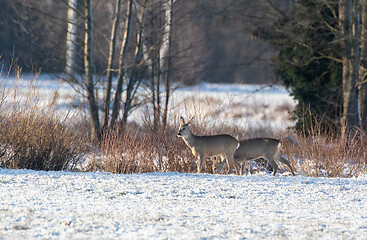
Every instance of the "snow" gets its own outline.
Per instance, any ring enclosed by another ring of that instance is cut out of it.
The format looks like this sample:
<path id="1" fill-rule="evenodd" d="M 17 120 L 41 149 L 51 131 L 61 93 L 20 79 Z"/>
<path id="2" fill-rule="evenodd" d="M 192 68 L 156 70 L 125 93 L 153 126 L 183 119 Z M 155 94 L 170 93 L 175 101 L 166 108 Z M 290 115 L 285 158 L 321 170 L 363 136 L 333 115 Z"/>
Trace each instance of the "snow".
<path id="1" fill-rule="evenodd" d="M 45 172 L 41 171 L 0 169 L 0 239 L 222 239 L 365 239 L 367 235 L 367 178 L 363 177 L 350 179 L 332 178 L 311 178 L 299 176 L 278 175 L 274 177 L 265 173 L 247 176 L 168 173 L 158 173 L 123 175 L 104 173 Z"/>

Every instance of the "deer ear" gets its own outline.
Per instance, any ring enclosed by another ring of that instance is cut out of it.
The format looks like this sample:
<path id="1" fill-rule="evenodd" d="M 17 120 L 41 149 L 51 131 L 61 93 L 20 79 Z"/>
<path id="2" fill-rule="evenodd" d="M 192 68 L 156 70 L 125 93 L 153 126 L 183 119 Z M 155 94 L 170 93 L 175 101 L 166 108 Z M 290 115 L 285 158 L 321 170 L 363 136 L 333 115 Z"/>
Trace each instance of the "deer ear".
<path id="1" fill-rule="evenodd" d="M 183 117 L 181 115 L 180 120 L 180 124 L 183 125 L 184 123 L 185 122 Z"/>

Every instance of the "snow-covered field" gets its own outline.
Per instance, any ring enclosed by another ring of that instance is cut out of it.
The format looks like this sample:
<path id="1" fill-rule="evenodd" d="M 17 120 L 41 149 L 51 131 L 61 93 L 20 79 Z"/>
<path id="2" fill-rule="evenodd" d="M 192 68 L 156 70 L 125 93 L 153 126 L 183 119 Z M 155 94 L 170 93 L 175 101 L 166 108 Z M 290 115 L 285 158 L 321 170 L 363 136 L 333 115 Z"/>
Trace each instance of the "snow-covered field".
<path id="1" fill-rule="evenodd" d="M 247 176 L 164 173 L 122 175 L 103 173 L 41 172 L 25 170 L 10 170 L 0 169 L 0 239 L 367 239 L 367 179 L 363 177 L 356 179 L 335 179 L 282 176 L 259 175 Z"/>

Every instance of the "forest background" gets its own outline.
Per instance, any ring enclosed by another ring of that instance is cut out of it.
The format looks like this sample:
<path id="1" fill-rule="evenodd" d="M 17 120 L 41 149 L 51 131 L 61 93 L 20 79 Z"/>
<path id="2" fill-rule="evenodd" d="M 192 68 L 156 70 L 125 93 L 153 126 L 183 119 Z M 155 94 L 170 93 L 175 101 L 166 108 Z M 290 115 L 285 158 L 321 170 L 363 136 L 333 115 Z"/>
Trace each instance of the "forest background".
<path id="1" fill-rule="evenodd" d="M 285 84 L 299 102 L 295 114 L 298 119 L 298 128 L 311 126 L 314 122 L 304 115 L 308 110 L 324 127 L 341 130 L 364 126 L 366 115 L 366 31 L 366 2 L 357 0 L 314 0 L 310 1 L 276 0 L 251 1 L 247 0 L 182 1 L 166 0 L 138 1 L 106 0 L 84 1 L 80 0 L 46 1 L 1 0 L 2 12 L 0 22 L 0 51 L 2 60 L 8 67 L 14 58 L 23 71 L 65 73 L 74 78 L 76 74 L 99 76 L 106 85 L 104 114 L 102 126 L 108 126 L 107 122 L 114 123 L 118 115 L 117 110 L 113 110 L 111 121 L 108 114 L 113 87 L 110 79 L 114 76 L 126 81 L 126 92 L 128 96 L 123 106 L 124 123 L 129 113 L 134 91 L 130 89 L 143 78 L 151 81 L 154 108 L 159 112 L 161 107 L 160 88 L 166 78 L 166 91 L 170 91 L 170 83 L 196 84 L 202 81 L 209 82 L 274 84 L 278 83 Z M 92 113 L 98 105 L 91 97 L 97 95 L 91 87 L 95 85 L 95 81 L 86 84 Z M 116 87 L 115 99 L 125 90 L 119 82 Z M 119 109 L 120 101 L 115 100 L 113 109 Z M 88 30 L 90 54 L 86 42 Z M 101 130 L 96 126 L 97 135 Z M 98 121 L 94 115 L 92 122 Z"/>

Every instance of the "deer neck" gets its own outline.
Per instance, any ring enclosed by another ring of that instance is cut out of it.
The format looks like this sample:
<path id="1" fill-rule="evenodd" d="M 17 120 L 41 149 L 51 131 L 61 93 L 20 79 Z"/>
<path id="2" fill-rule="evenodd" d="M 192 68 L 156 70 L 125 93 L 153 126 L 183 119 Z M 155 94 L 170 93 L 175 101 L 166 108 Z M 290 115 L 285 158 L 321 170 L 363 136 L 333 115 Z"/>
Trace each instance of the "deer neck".
<path id="1" fill-rule="evenodd" d="M 183 137 L 184 142 L 191 148 L 192 147 L 195 145 L 196 137 L 193 133 L 192 135 L 191 129 L 187 135 Z"/>

